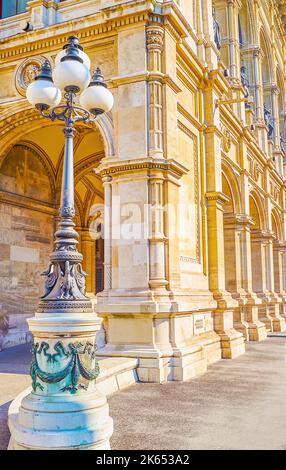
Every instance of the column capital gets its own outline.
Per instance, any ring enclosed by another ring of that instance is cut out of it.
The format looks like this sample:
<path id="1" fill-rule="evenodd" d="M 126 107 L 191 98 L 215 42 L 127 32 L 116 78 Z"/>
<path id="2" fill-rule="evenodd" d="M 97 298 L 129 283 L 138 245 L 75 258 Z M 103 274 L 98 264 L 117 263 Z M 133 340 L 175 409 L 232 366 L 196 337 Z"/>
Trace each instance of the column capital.
<path id="1" fill-rule="evenodd" d="M 156 49 L 157 50 L 161 51 L 163 50 L 164 40 L 164 29 L 161 27 L 157 25 L 152 24 L 152 25 L 147 26 L 146 31 L 146 42 L 148 51 Z"/>
<path id="2" fill-rule="evenodd" d="M 278 241 L 280 240 L 275 239 L 273 243 L 273 249 L 277 251 L 285 252 L 286 250 L 286 240 L 282 241 Z"/>
<path id="3" fill-rule="evenodd" d="M 272 230 L 264 229 L 256 229 L 258 230 L 253 230 L 251 236 L 252 234 L 252 238 L 258 241 L 264 242 L 268 241 L 272 241 L 276 239 L 275 234 Z"/>
<path id="4" fill-rule="evenodd" d="M 176 179 L 180 179 L 183 175 L 187 174 L 189 170 L 179 162 L 173 159 L 166 159 L 158 158 L 145 157 L 126 161 L 117 159 L 104 163 L 103 162 L 96 168 L 96 173 L 101 174 L 103 178 L 111 178 L 105 182 L 109 182 L 115 174 L 133 179 L 135 174 L 144 174 L 148 177 L 158 175 L 163 172 L 166 177 L 167 174 L 175 177 Z"/>
<path id="5" fill-rule="evenodd" d="M 253 54 L 254 57 L 257 57 L 262 58 L 264 55 L 263 51 L 260 46 L 259 44 L 254 44 L 250 45 L 242 51 L 243 55 L 250 54 L 250 53 Z"/>
<path id="6" fill-rule="evenodd" d="M 255 223 L 252 217 L 246 214 L 240 213 L 242 214 L 236 213 L 238 214 L 231 213 L 227 213 L 225 214 L 224 215 L 224 223 L 225 223 L 230 226 L 234 226 L 234 228 L 252 228 L 255 224 Z"/>
<path id="7" fill-rule="evenodd" d="M 222 192 L 219 192 L 213 191 L 211 192 L 207 192 L 205 197 L 209 205 L 213 205 L 215 202 L 215 204 L 223 206 L 226 203 L 230 201 L 230 198 Z"/>

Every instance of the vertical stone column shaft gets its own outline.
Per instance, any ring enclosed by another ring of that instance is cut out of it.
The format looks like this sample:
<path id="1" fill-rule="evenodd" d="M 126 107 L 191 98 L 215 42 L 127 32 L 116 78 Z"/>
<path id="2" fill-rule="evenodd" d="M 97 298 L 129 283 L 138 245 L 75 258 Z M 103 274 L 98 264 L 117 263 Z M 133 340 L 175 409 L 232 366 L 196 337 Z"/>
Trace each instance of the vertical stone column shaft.
<path id="1" fill-rule="evenodd" d="M 229 58 L 230 76 L 237 78 L 238 76 L 237 52 L 236 50 L 238 41 L 236 34 L 235 22 L 237 18 L 237 11 L 234 0 L 227 0 L 227 11 L 229 34 Z"/>
<path id="2" fill-rule="evenodd" d="M 274 141 L 275 148 L 279 147 L 280 143 L 280 131 L 279 114 L 278 91 L 277 84 L 273 84 L 271 87 L 271 102 L 273 115 L 274 133 L 273 137 Z"/>
<path id="3" fill-rule="evenodd" d="M 149 240 L 149 246 L 150 252 L 149 256 L 150 268 L 150 278 L 149 285 L 153 288 L 166 286 L 167 282 L 166 280 L 165 257 L 165 246 L 166 238 L 164 235 L 164 179 L 152 178 L 149 183 L 149 205 L 150 210 L 149 212 L 150 216 L 149 225 L 150 229 Z"/>
<path id="4" fill-rule="evenodd" d="M 108 290 L 112 288 L 112 240 L 112 194 L 111 177 L 107 176 L 103 176 L 104 196 L 105 205 L 104 216 L 104 290 Z"/>
<path id="5" fill-rule="evenodd" d="M 153 77 L 151 75 L 162 72 L 162 53 L 164 41 L 164 31 L 161 27 L 151 25 L 146 28 L 146 37 L 148 56 L 148 70 L 151 74 L 150 80 L 148 84 L 149 133 L 149 154 L 156 156 L 163 156 L 163 85 L 159 78 Z"/>
<path id="6" fill-rule="evenodd" d="M 256 120 L 262 122 L 263 122 L 264 119 L 263 114 L 263 102 L 262 95 L 261 72 L 261 50 L 258 45 L 254 50 L 253 53 L 253 61 L 254 83 L 255 94 L 256 112 Z"/>

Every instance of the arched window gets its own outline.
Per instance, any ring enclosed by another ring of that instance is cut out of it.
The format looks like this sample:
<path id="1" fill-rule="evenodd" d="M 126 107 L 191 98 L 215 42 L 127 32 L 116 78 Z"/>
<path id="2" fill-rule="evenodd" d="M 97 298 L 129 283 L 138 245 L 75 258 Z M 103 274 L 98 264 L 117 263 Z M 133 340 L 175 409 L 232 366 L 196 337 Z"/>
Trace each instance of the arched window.
<path id="1" fill-rule="evenodd" d="M 16 15 L 22 13 L 26 11 L 27 1 L 28 0 L 0 0 L 0 18 L 4 18 Z"/>

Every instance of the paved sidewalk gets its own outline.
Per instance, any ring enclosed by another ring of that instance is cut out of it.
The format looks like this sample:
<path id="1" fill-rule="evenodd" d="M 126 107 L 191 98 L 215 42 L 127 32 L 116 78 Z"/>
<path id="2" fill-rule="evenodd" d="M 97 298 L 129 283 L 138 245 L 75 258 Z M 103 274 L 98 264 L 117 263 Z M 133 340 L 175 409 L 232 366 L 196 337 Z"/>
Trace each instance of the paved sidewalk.
<path id="1" fill-rule="evenodd" d="M 223 360 L 211 366 L 206 374 L 186 383 L 169 383 L 161 385 L 151 384 L 138 384 L 116 394 L 109 398 L 110 413 L 114 420 L 114 432 L 111 443 L 112 449 L 225 449 L 286 449 L 286 334 L 274 333 L 263 343 L 248 343 L 246 354 L 232 361 Z M 27 346 L 20 346 L 0 353 L 0 449 L 5 449 L 8 443 L 9 433 L 6 424 L 6 416 L 9 402 L 24 388 L 30 384 L 28 373 L 30 355 Z"/>

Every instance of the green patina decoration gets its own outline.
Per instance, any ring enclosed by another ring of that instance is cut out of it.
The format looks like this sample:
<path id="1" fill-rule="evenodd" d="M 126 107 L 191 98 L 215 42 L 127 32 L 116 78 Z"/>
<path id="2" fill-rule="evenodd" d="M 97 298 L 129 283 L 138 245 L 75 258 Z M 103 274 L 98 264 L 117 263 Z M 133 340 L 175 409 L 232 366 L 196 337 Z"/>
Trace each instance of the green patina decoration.
<path id="1" fill-rule="evenodd" d="M 32 385 L 34 392 L 38 388 L 43 391 L 45 387 L 37 380 L 40 379 L 43 383 L 56 384 L 70 376 L 70 383 L 61 389 L 61 391 L 68 391 L 73 394 L 80 388 L 88 388 L 83 384 L 79 383 L 80 376 L 89 381 L 95 380 L 99 374 L 99 367 L 97 361 L 93 370 L 84 367 L 79 356 L 87 353 L 93 361 L 95 357 L 95 351 L 94 346 L 90 343 L 83 344 L 81 343 L 74 344 L 70 343 L 66 349 L 62 343 L 58 341 L 54 347 L 55 353 L 52 354 L 48 352 L 50 347 L 48 343 L 42 342 L 40 346 L 39 343 L 34 344 L 32 348 L 33 357 L 31 365 L 30 374 L 32 378 Z M 43 354 L 47 359 L 47 363 L 56 363 L 63 358 L 70 358 L 70 360 L 66 366 L 60 371 L 51 373 L 44 371 L 39 367 L 37 356 Z"/>

